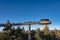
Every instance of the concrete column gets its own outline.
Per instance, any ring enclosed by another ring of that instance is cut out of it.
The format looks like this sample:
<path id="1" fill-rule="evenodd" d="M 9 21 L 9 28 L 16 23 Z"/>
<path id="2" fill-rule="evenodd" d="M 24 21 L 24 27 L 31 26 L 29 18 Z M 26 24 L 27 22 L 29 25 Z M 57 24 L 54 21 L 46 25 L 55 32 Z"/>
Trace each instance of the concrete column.
<path id="1" fill-rule="evenodd" d="M 47 24 L 44 24 L 43 26 L 44 28 L 47 27 Z"/>
<path id="2" fill-rule="evenodd" d="M 30 33 L 31 29 L 31 25 L 29 24 L 28 36 L 28 40 L 31 40 L 31 33 L 30 35 L 31 31 Z"/>
<path id="3" fill-rule="evenodd" d="M 31 31 L 31 25 L 29 23 L 29 31 Z"/>

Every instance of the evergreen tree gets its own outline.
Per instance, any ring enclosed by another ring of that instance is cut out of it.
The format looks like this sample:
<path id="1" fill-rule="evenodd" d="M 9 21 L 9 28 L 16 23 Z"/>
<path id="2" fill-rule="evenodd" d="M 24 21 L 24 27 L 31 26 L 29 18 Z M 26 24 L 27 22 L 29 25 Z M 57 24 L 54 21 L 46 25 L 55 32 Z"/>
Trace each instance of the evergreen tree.
<path id="1" fill-rule="evenodd" d="M 39 27 L 36 31 L 35 35 L 33 36 L 38 40 L 42 40 L 42 39 L 39 34 L 40 30 Z"/>
<path id="2" fill-rule="evenodd" d="M 8 39 L 8 35 L 4 33 L 0 33 L 0 40 L 7 40 Z"/>
<path id="3" fill-rule="evenodd" d="M 16 34 L 17 40 L 22 40 L 21 34 L 22 36 L 22 31 L 19 25 L 18 26 L 16 30 Z"/>

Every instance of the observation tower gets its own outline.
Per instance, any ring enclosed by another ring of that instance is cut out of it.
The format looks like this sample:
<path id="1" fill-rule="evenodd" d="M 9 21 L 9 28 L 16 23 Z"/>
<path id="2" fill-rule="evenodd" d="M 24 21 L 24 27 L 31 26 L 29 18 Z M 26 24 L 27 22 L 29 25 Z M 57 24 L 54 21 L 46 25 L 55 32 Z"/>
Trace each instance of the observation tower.
<path id="1" fill-rule="evenodd" d="M 40 21 L 41 25 L 45 26 L 44 27 L 44 28 L 47 27 L 48 24 L 51 24 L 51 21 L 50 20 L 45 18 L 46 19 L 41 19 Z"/>

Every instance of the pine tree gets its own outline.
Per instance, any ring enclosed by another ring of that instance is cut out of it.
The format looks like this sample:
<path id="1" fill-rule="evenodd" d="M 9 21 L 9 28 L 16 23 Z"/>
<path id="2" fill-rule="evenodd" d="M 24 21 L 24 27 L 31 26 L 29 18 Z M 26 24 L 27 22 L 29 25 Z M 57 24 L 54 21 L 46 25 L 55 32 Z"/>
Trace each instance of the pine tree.
<path id="1" fill-rule="evenodd" d="M 40 29 L 38 28 L 36 31 L 35 35 L 33 36 L 38 40 L 42 40 L 42 39 L 39 34 L 40 33 Z"/>
<path id="2" fill-rule="evenodd" d="M 41 30 L 40 32 L 40 28 L 39 28 L 35 31 L 40 34 Z"/>
<path id="3" fill-rule="evenodd" d="M 0 40 L 8 39 L 8 38 L 7 34 L 3 33 L 0 33 Z"/>
<path id="4" fill-rule="evenodd" d="M 16 33 L 17 40 L 22 40 L 21 34 L 22 35 L 20 26 L 18 25 L 17 29 L 15 30 L 17 30 Z"/>

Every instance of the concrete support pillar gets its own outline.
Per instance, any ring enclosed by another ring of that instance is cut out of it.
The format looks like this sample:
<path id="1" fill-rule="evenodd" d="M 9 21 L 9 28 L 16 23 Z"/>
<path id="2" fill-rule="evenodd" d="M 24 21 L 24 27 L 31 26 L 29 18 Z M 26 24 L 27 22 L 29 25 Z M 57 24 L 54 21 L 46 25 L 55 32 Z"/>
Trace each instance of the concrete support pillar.
<path id="1" fill-rule="evenodd" d="M 47 24 L 44 24 L 43 26 L 44 28 L 47 27 Z"/>
<path id="2" fill-rule="evenodd" d="M 31 25 L 29 24 L 28 36 L 28 40 L 31 40 L 31 33 L 30 35 L 31 31 L 30 33 L 31 29 Z"/>
<path id="3" fill-rule="evenodd" d="M 31 25 L 29 23 L 29 31 L 31 31 Z"/>

